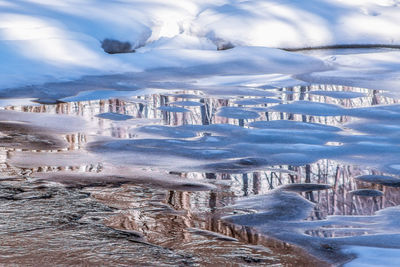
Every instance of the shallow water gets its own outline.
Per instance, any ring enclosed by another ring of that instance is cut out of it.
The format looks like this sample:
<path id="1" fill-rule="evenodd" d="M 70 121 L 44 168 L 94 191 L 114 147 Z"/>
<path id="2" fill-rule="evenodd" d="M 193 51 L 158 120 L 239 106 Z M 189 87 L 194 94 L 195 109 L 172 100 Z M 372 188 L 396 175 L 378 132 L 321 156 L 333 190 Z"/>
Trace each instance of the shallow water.
<path id="1" fill-rule="evenodd" d="M 383 240 L 386 235 L 399 236 L 394 224 L 400 199 L 397 181 L 382 182 L 382 175 L 393 177 L 400 174 L 399 137 L 400 106 L 397 99 L 385 97 L 378 91 L 340 86 L 318 85 L 288 88 L 205 88 L 201 90 L 168 90 L 146 95 L 110 92 L 105 95 L 120 95 L 117 99 L 86 101 L 87 94 L 63 100 L 73 102 L 45 105 L 6 106 L 0 111 L 0 206 L 1 234 L 0 264 L 59 264 L 160 265 L 222 265 L 229 262 L 233 265 L 302 265 L 344 263 L 355 256 L 341 248 L 349 245 L 400 248 L 396 236 L 390 244 Z M 72 115 L 68 122 L 56 116 Z M 370 196 L 375 191 L 381 191 L 383 196 Z M 369 175 L 367 180 L 359 177 Z"/>

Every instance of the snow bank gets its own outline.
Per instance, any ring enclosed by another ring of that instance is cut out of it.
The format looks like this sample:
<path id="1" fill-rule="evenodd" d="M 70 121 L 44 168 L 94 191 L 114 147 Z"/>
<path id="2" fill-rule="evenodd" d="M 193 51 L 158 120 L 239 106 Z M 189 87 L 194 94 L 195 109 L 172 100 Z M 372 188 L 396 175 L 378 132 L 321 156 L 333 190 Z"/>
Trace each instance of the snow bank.
<path id="1" fill-rule="evenodd" d="M 151 0 L 147 1 L 129 0 L 114 1 L 98 0 L 87 1 L 65 0 L 1 0 L 0 8 L 0 89 L 56 81 L 76 79 L 85 75 L 100 75 L 114 73 L 138 72 L 160 68 L 190 68 L 184 74 L 209 74 L 218 71 L 217 75 L 236 74 L 243 72 L 247 74 L 298 74 L 327 69 L 321 61 L 308 56 L 300 56 L 264 47 L 287 47 L 291 48 L 343 44 L 400 44 L 399 12 L 400 8 L 398 1 L 381 0 L 359 1 L 349 3 L 337 0 L 314 1 L 249 1 L 207 0 L 173 1 Z M 110 55 L 105 53 L 101 47 L 105 39 L 129 42 L 131 48 L 136 50 L 136 54 Z M 230 52 L 216 52 L 217 48 L 227 47 L 244 46 Z"/>
<path id="2" fill-rule="evenodd" d="M 254 0 L 250 1 L 232 1 L 228 4 L 208 9 L 201 13 L 196 21 L 199 32 L 216 40 L 222 40 L 231 42 L 236 45 L 253 45 L 274 47 L 295 48 L 336 45 L 341 44 L 400 44 L 400 18 L 399 14 L 400 8 L 399 1 L 383 0 L 356 1 L 322 0 L 301 1 L 279 0 L 265 1 L 261 0 Z"/>
<path id="3" fill-rule="evenodd" d="M 107 38 L 131 43 L 132 48 L 138 48 L 149 42 L 179 35 L 185 22 L 197 14 L 199 8 L 207 6 L 207 0 L 200 3 L 193 1 L 184 3 L 173 1 L 166 3 L 160 0 L 146 1 L 107 1 L 101 0 L 84 2 L 72 0 L 42 0 L 10 1 L 1 1 L 0 10 L 0 62 L 0 88 L 31 84 L 39 84 L 44 82 L 65 79 L 73 79 L 84 75 L 136 71 L 142 71 L 129 59 L 115 57 L 105 54 L 100 43 Z"/>

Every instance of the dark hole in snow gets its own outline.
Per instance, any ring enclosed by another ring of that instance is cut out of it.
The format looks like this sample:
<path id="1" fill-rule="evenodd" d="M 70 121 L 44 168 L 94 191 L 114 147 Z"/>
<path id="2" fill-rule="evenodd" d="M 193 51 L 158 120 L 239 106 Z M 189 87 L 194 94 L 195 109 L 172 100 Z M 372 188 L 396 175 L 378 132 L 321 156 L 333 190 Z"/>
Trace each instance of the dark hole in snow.
<path id="1" fill-rule="evenodd" d="M 62 103 L 66 103 L 65 102 L 60 100 L 48 98 L 39 98 L 35 100 L 32 100 L 32 102 L 33 102 L 46 105 L 54 105 Z"/>
<path id="2" fill-rule="evenodd" d="M 222 42 L 224 43 L 219 43 L 217 46 L 217 50 L 226 50 L 233 49 L 235 46 L 230 42 Z"/>
<path id="3" fill-rule="evenodd" d="M 136 51 L 132 48 L 132 47 L 131 43 L 127 42 L 122 42 L 117 40 L 109 39 L 104 39 L 101 44 L 103 44 L 101 46 L 105 52 L 110 54 L 125 53 L 132 53 Z"/>

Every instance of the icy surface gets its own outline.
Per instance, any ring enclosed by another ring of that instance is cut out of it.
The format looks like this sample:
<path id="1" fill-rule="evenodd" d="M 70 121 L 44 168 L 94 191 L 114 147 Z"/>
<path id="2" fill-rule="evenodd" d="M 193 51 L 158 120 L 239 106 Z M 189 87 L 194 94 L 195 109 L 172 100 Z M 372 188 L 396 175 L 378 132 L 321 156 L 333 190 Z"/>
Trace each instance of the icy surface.
<path id="1" fill-rule="evenodd" d="M 400 78 L 400 52 L 396 50 L 383 50 L 385 51 L 368 52 L 352 54 L 338 54 L 318 55 L 328 63 L 330 63 L 334 70 L 301 75 L 298 78 L 302 79 L 309 82 L 337 84 L 361 87 L 380 90 L 387 90 L 398 98 L 399 92 Z"/>
<path id="2" fill-rule="evenodd" d="M 399 249 L 381 248 L 370 247 L 364 246 L 348 246 L 345 250 L 349 253 L 354 253 L 359 257 L 343 266 L 350 267 L 370 267 L 379 265 L 382 266 L 390 266 L 397 265 L 400 261 L 399 253 L 400 251 Z"/>
<path id="3" fill-rule="evenodd" d="M 191 194 L 190 203 L 178 204 L 188 208 L 165 208 L 174 214 L 188 214 L 187 222 L 193 222 L 193 214 L 197 212 L 210 217 L 216 223 L 256 232 L 262 237 L 270 237 L 304 248 L 310 254 L 333 264 L 342 264 L 357 256 L 348 247 L 400 248 L 398 225 L 400 199 L 398 192 L 400 153 L 397 123 L 400 119 L 399 99 L 383 95 L 380 91 L 333 85 L 318 85 L 287 87 L 278 87 L 264 84 L 265 79 L 277 79 L 276 75 L 215 76 L 211 79 L 201 77 L 196 87 L 188 80 L 182 80 L 178 83 L 165 83 L 155 80 L 151 88 L 131 91 L 130 87 L 135 87 L 144 80 L 127 79 L 123 76 L 104 77 L 106 89 L 95 87 L 96 77 L 88 85 L 91 90 L 63 99 L 65 103 L 25 105 L 26 100 L 11 100 L 10 103 L 21 103 L 22 107 L 6 105 L 0 112 L 1 180 L 24 179 L 37 183 L 78 188 L 105 186 L 115 194 L 123 185 L 164 190 L 181 194 L 205 193 L 200 197 Z M 49 197 L 42 190 L 42 185 L 32 191 L 14 193 L 7 187 L 4 201 L 24 201 Z M 120 232 L 146 237 L 148 242 L 159 244 L 160 240 L 118 221 L 111 225 Z M 223 239 L 236 238 L 226 232 L 217 232 L 212 238 Z M 120 214 L 121 220 L 128 221 L 131 215 Z M 185 223 L 182 228 L 197 228 L 199 226 Z M 97 91 L 102 99 L 93 101 Z M 210 236 L 208 232 L 194 231 L 203 235 Z M 192 85 L 186 90 L 181 89 L 188 83 Z M 313 94 L 319 90 L 328 94 Z M 354 98 L 334 96 L 359 96 Z M 222 238 L 218 233 L 230 236 Z"/>
<path id="4" fill-rule="evenodd" d="M 39 114 L 35 113 L 24 113 L 8 110 L 0 110 L 0 121 L 3 123 L 12 123 L 22 125 L 28 128 L 32 128 L 32 131 L 37 132 L 64 133 L 69 133 L 83 130 L 88 126 L 88 122 L 79 117 L 75 116 L 61 115 Z"/>

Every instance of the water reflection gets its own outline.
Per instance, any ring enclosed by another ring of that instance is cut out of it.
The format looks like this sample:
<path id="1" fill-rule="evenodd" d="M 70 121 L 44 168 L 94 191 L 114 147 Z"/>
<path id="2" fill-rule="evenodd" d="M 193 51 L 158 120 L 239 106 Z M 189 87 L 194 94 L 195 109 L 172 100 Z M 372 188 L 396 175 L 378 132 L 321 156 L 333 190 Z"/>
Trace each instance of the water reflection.
<path id="1" fill-rule="evenodd" d="M 124 165 L 135 165 L 143 169 L 158 168 L 183 180 L 187 179 L 203 181 L 216 185 L 219 189 L 205 192 L 168 191 L 130 184 L 123 185 L 107 184 L 110 188 L 98 187 L 86 189 L 96 201 L 117 209 L 113 214 L 99 218 L 104 221 L 104 225 L 120 231 L 136 231 L 144 236 L 145 242 L 199 257 L 191 263 L 222 264 L 229 259 L 238 264 L 310 263 L 314 259 L 308 258 L 301 260 L 303 254 L 299 249 L 286 243 L 270 239 L 250 227 L 231 224 L 220 219 L 227 214 L 239 214 L 246 211 L 228 209 L 238 198 L 265 194 L 282 185 L 298 183 L 331 184 L 332 189 L 302 192 L 303 197 L 316 204 L 307 221 L 318 221 L 330 215 L 373 215 L 376 211 L 400 204 L 400 189 L 353 179 L 359 175 L 384 173 L 388 162 L 393 164 L 400 161 L 398 157 L 376 160 L 381 150 L 368 150 L 365 145 L 386 145 L 397 148 L 398 142 L 395 136 L 368 131 L 355 126 L 368 112 L 380 119 L 387 117 L 388 122 L 379 121 L 387 126 L 393 124 L 397 110 L 386 110 L 380 105 L 396 105 L 398 100 L 383 96 L 377 91 L 342 86 L 321 85 L 316 86 L 258 90 L 226 91 L 223 95 L 208 87 L 201 91 L 180 91 L 118 99 L 61 103 L 54 105 L 11 106 L 6 109 L 32 113 L 79 115 L 94 126 L 81 132 L 63 135 L 69 145 L 62 149 L 42 148 L 21 149 L 1 143 L 0 152 L 0 179 L 32 179 L 39 173 L 69 172 L 78 176 L 82 173 L 101 173 L 110 165 L 115 165 L 122 169 Z M 336 237 L 366 235 L 375 231 L 362 228 L 345 228 L 341 225 L 335 228 L 305 230 L 307 236 Z M 86 152 L 87 147 L 91 148 L 91 154 L 101 154 L 89 164 L 73 154 L 66 157 L 66 153 Z M 384 192 L 382 197 L 359 196 L 349 193 L 359 189 L 374 189 Z M 96 143 L 111 140 L 118 148 L 97 150 Z M 122 120 L 116 119 L 115 114 L 131 115 L 133 119 Z M 283 124 L 281 120 L 302 122 L 296 126 Z M 53 157 L 64 155 L 49 165 L 48 153 Z M 308 105 L 308 109 L 293 107 L 297 103 Z M 314 109 L 310 103 L 328 104 Z M 392 157 L 398 151 L 387 151 Z M 89 214 L 81 220 L 91 220 Z M 378 109 L 364 109 L 378 105 Z M 160 107 L 170 107 L 175 109 L 160 109 Z M 291 254 L 298 255 L 290 261 Z M 275 124 L 265 122 L 280 121 Z M 298 155 L 306 159 L 297 159 Z M 3 135 L 9 134 L 0 130 Z"/>

